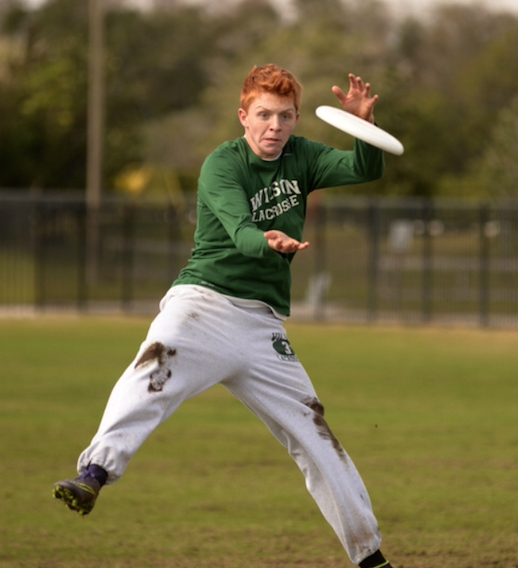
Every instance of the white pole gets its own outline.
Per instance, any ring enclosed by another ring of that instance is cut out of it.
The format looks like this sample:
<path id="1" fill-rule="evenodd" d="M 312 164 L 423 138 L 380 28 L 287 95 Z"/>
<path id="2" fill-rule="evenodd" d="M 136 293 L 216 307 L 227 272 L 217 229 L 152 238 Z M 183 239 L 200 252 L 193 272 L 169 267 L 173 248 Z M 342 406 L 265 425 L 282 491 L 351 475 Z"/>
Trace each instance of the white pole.
<path id="1" fill-rule="evenodd" d="M 103 21 L 102 0 L 89 0 L 89 38 L 88 61 L 88 116 L 87 149 L 86 201 L 87 209 L 87 233 L 86 237 L 87 257 L 87 282 L 92 285 L 96 283 L 98 278 L 100 231 L 100 208 L 102 196 L 103 146 L 104 118 L 103 29 Z"/>
<path id="2" fill-rule="evenodd" d="M 88 105 L 88 136 L 87 159 L 87 201 L 89 208 L 99 208 L 101 201 L 102 165 L 104 118 L 103 46 L 103 25 L 102 0 L 89 0 L 89 46 L 88 69 L 89 82 Z"/>

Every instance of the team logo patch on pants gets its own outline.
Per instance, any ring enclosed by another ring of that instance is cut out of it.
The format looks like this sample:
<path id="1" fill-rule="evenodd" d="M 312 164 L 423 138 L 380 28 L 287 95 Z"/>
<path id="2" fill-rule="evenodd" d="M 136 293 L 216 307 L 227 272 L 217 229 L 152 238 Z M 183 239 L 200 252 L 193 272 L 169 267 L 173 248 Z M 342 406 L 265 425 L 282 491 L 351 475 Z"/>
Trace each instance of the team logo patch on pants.
<path id="1" fill-rule="evenodd" d="M 281 360 L 286 361 L 299 361 L 295 353 L 292 349 L 289 341 L 287 337 L 279 333 L 272 333 L 272 341 L 273 347 L 277 353 L 277 357 Z"/>

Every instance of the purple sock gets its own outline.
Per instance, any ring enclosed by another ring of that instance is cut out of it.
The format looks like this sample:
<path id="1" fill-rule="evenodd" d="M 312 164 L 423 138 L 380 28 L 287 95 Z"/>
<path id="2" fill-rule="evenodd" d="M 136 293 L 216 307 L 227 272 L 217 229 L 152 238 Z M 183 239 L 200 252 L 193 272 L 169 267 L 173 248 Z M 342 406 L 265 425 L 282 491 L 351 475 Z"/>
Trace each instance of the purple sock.
<path id="1" fill-rule="evenodd" d="M 94 478 L 100 483 L 101 487 L 104 486 L 107 480 L 108 474 L 103 468 L 95 464 L 89 464 L 86 469 L 82 474 L 81 477 L 89 476 Z"/>

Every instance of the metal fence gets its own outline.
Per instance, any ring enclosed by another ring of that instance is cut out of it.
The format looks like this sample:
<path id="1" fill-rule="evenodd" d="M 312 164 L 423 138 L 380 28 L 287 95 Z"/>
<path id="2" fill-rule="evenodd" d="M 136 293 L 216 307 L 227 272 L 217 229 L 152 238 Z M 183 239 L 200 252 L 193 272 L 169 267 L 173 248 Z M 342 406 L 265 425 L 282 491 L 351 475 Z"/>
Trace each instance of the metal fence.
<path id="1" fill-rule="evenodd" d="M 311 242 L 311 248 L 298 254 L 293 263 L 293 317 L 313 320 L 381 323 L 452 324 L 475 326 L 518 327 L 518 207 L 508 204 L 459 203 L 424 200 L 340 199 L 330 195 L 310 202 L 305 238 Z M 0 314 L 18 314 L 69 311 L 88 313 L 156 313 L 159 301 L 188 259 L 193 243 L 196 204 L 187 202 L 176 206 L 115 199 L 105 200 L 100 210 L 88 213 L 83 198 L 51 196 L 37 198 L 0 192 Z"/>

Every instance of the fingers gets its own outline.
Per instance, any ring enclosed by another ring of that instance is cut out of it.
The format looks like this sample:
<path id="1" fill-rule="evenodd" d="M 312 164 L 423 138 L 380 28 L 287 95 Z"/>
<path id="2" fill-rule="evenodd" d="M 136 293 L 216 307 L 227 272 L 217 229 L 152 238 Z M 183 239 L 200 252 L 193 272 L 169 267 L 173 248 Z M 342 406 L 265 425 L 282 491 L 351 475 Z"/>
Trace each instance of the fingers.
<path id="1" fill-rule="evenodd" d="M 337 97 L 341 102 L 345 102 L 349 96 L 350 97 L 357 96 L 358 94 L 363 95 L 370 96 L 370 83 L 364 84 L 362 79 L 359 77 L 357 77 L 353 74 L 349 74 L 349 91 L 347 96 L 341 88 L 336 85 L 332 87 L 332 91 Z"/>
<path id="2" fill-rule="evenodd" d="M 347 96 L 341 88 L 336 85 L 332 87 L 332 91 L 342 103 L 346 102 L 348 97 L 357 97 L 359 94 L 362 98 L 369 99 L 373 98 L 378 99 L 378 95 L 371 97 L 371 83 L 364 83 L 361 77 L 355 75 L 351 73 L 348 75 L 349 81 L 349 91 Z"/>
<path id="3" fill-rule="evenodd" d="M 363 86 L 363 82 L 361 78 L 362 77 L 358 77 L 351 73 L 350 72 L 348 76 L 349 80 L 349 85 L 350 89 L 362 90 Z"/>
<path id="4" fill-rule="evenodd" d="M 356 90 L 363 94 L 368 98 L 371 96 L 371 83 L 364 83 L 361 77 L 355 75 L 351 73 L 348 75 L 349 81 L 350 89 Z"/>
<path id="5" fill-rule="evenodd" d="M 285 254 L 293 253 L 305 249 L 309 246 L 309 242 L 304 242 L 302 243 L 288 236 L 280 231 L 272 230 L 264 233 L 264 237 L 268 240 L 268 245 L 277 252 Z"/>
<path id="6" fill-rule="evenodd" d="M 344 92 L 341 88 L 337 86 L 333 86 L 332 89 L 333 94 L 337 97 L 342 104 L 342 105 L 346 103 L 347 98 L 345 93 Z"/>
<path id="7" fill-rule="evenodd" d="M 355 75 L 351 73 L 348 75 L 349 79 L 349 83 L 350 89 L 358 90 L 359 91 L 363 93 L 365 91 L 366 87 L 366 86 L 360 76 L 355 76 Z M 370 86 L 369 84 L 369 88 L 370 90 Z"/>
<path id="8" fill-rule="evenodd" d="M 349 82 L 349 89 L 346 95 L 339 86 L 332 86 L 332 92 L 339 100 L 342 106 L 346 111 L 374 124 L 374 117 L 373 110 L 379 98 L 378 95 L 371 96 L 371 83 L 365 83 L 361 77 L 349 72 L 348 76 Z"/>

